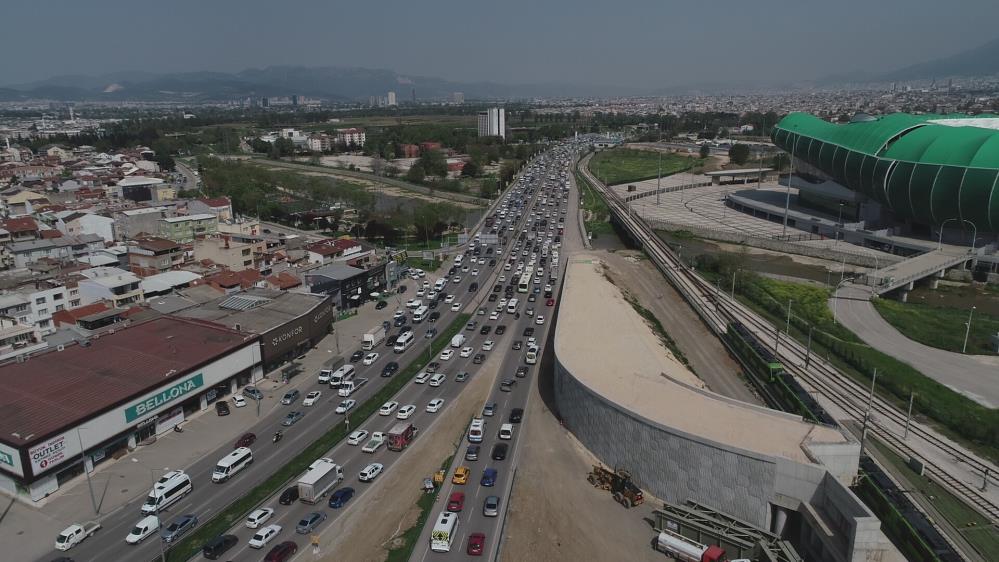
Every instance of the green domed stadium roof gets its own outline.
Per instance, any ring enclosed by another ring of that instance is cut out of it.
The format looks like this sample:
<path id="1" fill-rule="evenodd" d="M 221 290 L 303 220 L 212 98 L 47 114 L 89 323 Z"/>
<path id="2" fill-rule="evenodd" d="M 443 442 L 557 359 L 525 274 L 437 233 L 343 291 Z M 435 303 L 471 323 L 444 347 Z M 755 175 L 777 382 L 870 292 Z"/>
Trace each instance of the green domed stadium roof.
<path id="1" fill-rule="evenodd" d="M 845 124 L 834 124 L 805 113 L 793 113 L 784 118 L 773 131 L 772 138 L 775 144 L 826 173 L 847 188 L 864 193 L 892 209 L 898 216 L 930 224 L 941 224 L 948 219 L 969 220 L 981 231 L 999 229 L 999 197 L 995 196 L 999 174 L 999 118 L 992 116 L 892 114 L 871 119 L 857 119 Z"/>

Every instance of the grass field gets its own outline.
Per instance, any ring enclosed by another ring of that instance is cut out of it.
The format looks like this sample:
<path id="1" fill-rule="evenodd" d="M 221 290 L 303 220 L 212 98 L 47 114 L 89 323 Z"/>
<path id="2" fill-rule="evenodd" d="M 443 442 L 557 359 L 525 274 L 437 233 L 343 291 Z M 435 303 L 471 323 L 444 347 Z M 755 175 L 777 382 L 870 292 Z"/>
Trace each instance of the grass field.
<path id="1" fill-rule="evenodd" d="M 920 476 L 908 466 L 902 458 L 876 440 L 872 440 L 873 444 L 889 462 L 893 472 L 903 475 L 916 488 L 911 492 L 920 494 L 931 502 L 934 506 L 986 560 L 999 560 L 999 530 L 990 524 L 988 519 L 928 478 Z"/>
<path id="2" fill-rule="evenodd" d="M 952 308 L 947 308 L 915 303 L 904 303 L 887 299 L 875 299 L 873 303 L 882 317 L 907 337 L 928 346 L 955 352 L 962 352 L 966 327 L 970 311 Z M 976 310 L 972 317 L 971 328 L 968 338 L 967 353 L 996 355 L 991 342 L 991 336 L 999 332 L 999 317 Z"/>
<path id="3" fill-rule="evenodd" d="M 596 237 L 602 234 L 613 234 L 613 227 L 610 223 L 610 210 L 606 203 L 596 190 L 595 190 L 581 173 L 576 172 L 576 183 L 580 190 L 580 204 L 584 212 L 585 219 L 584 224 L 586 231 Z"/>
<path id="4" fill-rule="evenodd" d="M 420 511 L 416 522 L 402 533 L 400 546 L 389 550 L 386 562 L 405 562 L 409 560 L 416 546 L 416 542 L 430 515 L 433 506 L 443 486 L 437 486 L 432 493 L 421 495 L 416 504 Z M 446 470 L 451 464 L 453 455 L 445 459 L 440 468 Z"/>
<path id="5" fill-rule="evenodd" d="M 599 152 L 594 155 L 588 165 L 590 171 L 605 183 L 611 185 L 654 178 L 659 174 L 660 156 L 658 152 L 618 148 Z M 671 153 L 662 153 L 661 164 L 662 176 L 667 176 L 686 169 L 691 166 L 701 163 L 701 160 Z"/>

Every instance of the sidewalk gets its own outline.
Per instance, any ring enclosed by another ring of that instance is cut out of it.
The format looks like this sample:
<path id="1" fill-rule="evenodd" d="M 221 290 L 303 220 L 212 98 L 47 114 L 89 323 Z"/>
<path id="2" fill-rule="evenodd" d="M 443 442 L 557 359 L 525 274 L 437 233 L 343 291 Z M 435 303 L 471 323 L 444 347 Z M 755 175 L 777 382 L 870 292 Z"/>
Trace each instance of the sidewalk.
<path id="1" fill-rule="evenodd" d="M 256 422 L 257 410 L 253 401 L 243 408 L 231 408 L 230 416 L 218 417 L 213 408 L 197 413 L 182 424 L 183 433 L 169 432 L 159 436 L 154 443 L 139 447 L 118 459 L 102 463 L 90 475 L 99 514 L 95 514 L 86 478 L 82 475 L 63 485 L 57 493 L 34 506 L 0 495 L 0 514 L 12 503 L 8 512 L 0 521 L 0 545 L 18 545 L 16 560 L 35 560 L 50 552 L 56 535 L 70 523 L 89 520 L 98 520 L 149 493 L 152 478 L 158 478 L 166 470 L 186 467 L 194 461 L 235 440 Z M 272 371 L 257 385 L 265 395 L 260 407 L 261 417 L 275 408 L 284 392 L 295 387 L 302 390 L 315 382 L 315 375 L 324 362 L 337 354 L 337 343 L 345 360 L 359 345 L 363 333 L 391 317 L 395 310 L 395 300 L 390 298 L 388 307 L 376 312 L 373 301 L 362 306 L 358 314 L 334 324 L 337 333 L 329 335 L 299 361 L 304 369 L 286 385 L 280 382 L 280 370 Z M 408 281 L 409 289 L 413 291 L 413 281 Z"/>

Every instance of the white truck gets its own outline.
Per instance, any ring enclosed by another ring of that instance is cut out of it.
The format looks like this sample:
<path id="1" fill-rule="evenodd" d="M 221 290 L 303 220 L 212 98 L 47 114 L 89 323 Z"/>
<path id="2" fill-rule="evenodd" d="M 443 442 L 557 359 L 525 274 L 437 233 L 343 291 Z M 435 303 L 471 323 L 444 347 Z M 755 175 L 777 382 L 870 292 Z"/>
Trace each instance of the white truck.
<path id="1" fill-rule="evenodd" d="M 467 338 L 462 334 L 458 334 L 453 336 L 451 342 L 451 348 L 459 348 L 463 346 Z"/>
<path id="2" fill-rule="evenodd" d="M 335 370 L 342 366 L 345 362 L 343 357 L 338 356 L 324 362 L 318 376 L 318 380 L 319 384 L 328 384 Z"/>
<path id="3" fill-rule="evenodd" d="M 94 521 L 89 521 L 82 523 L 75 523 L 70 525 L 57 536 L 54 547 L 58 550 L 65 551 L 82 542 L 101 529 L 101 524 Z"/>
<path id="4" fill-rule="evenodd" d="M 367 378 L 358 378 L 344 382 L 341 384 L 338 390 L 338 395 L 342 397 L 348 397 L 367 383 L 369 379 Z"/>
<path id="5" fill-rule="evenodd" d="M 329 459 L 322 458 L 314 463 L 312 468 L 300 478 L 297 484 L 299 492 L 299 498 L 303 503 L 315 504 L 329 491 L 343 480 L 343 468 Z"/>
<path id="6" fill-rule="evenodd" d="M 384 327 L 378 326 L 363 334 L 362 339 L 362 344 L 361 346 L 363 350 L 370 351 L 380 344 L 385 340 L 386 333 Z"/>
<path id="7" fill-rule="evenodd" d="M 385 433 L 381 432 L 374 432 L 369 440 L 362 449 L 362 452 L 369 453 L 374 453 L 386 442 L 387 438 Z"/>

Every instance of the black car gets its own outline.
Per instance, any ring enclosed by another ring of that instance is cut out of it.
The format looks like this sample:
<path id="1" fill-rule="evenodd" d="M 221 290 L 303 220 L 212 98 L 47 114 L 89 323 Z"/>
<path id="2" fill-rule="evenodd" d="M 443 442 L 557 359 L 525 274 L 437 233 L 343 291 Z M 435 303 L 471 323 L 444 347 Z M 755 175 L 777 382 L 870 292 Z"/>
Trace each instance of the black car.
<path id="1" fill-rule="evenodd" d="M 350 362 L 352 363 L 356 363 L 362 360 L 364 356 L 364 352 L 360 350 L 353 352 L 350 358 Z"/>
<path id="2" fill-rule="evenodd" d="M 523 341 L 521 340 L 515 340 L 513 343 L 512 349 L 514 350 L 518 350 L 522 349 L 523 345 Z"/>
<path id="3" fill-rule="evenodd" d="M 501 291 L 502 290 L 502 286 L 503 285 L 499 284 L 494 285 L 492 292 L 497 293 Z"/>
<path id="4" fill-rule="evenodd" d="M 530 302 L 535 302 L 537 297 L 535 293 L 533 293 L 529 295 L 527 301 Z"/>
<path id="5" fill-rule="evenodd" d="M 495 333 L 496 335 L 500 335 L 504 334 L 506 330 L 506 326 L 504 325 L 498 325 L 496 328 Z"/>
<path id="6" fill-rule="evenodd" d="M 396 373 L 399 369 L 399 365 L 396 361 L 392 361 L 385 365 L 381 373 L 381 377 L 389 377 Z"/>
<path id="7" fill-rule="evenodd" d="M 474 282 L 469 285 L 469 287 L 468 292 L 473 293 L 477 291 L 479 287 L 478 282 Z"/>
<path id="8" fill-rule="evenodd" d="M 549 299 L 549 298 L 553 298 L 553 292 L 549 290 L 544 292 L 544 298 Z"/>
<path id="9" fill-rule="evenodd" d="M 380 310 L 385 308 L 389 305 L 388 304 L 385 300 L 380 300 L 376 303 L 375 308 L 376 310 Z"/>
<path id="10" fill-rule="evenodd" d="M 428 308 L 431 309 L 435 309 L 438 307 L 439 303 L 439 299 L 433 299 L 435 300 L 431 300 L 428 304 Z"/>
<path id="11" fill-rule="evenodd" d="M 215 560 L 238 543 L 238 538 L 233 535 L 221 535 L 204 544 L 202 551 L 203 556 L 207 559 L 211 560 Z"/>
<path id="12" fill-rule="evenodd" d="M 515 379 L 506 379 L 501 382 L 500 390 L 504 392 L 508 392 L 512 391 L 517 382 Z"/>
<path id="13" fill-rule="evenodd" d="M 483 335 L 488 335 L 491 331 L 491 326 L 487 325 L 483 325 L 481 329 L 480 330 L 480 334 Z"/>
<path id="14" fill-rule="evenodd" d="M 425 335 L 425 338 L 430 339 L 436 336 L 437 334 L 437 329 L 435 328 L 429 328 Z"/>
<path id="15" fill-rule="evenodd" d="M 481 364 L 483 363 L 485 358 L 484 354 L 480 353 L 476 354 L 473 358 L 473 364 Z"/>
<path id="16" fill-rule="evenodd" d="M 403 317 L 399 317 L 394 320 L 393 325 L 396 327 L 402 326 L 404 324 L 406 320 L 404 316 Z"/>
<path id="17" fill-rule="evenodd" d="M 529 337 L 533 336 L 534 332 L 534 327 L 530 327 L 525 328 L 523 332 L 523 336 L 525 337 Z"/>
<path id="18" fill-rule="evenodd" d="M 527 366 L 522 365 L 517 368 L 515 375 L 518 378 L 522 378 L 526 377 L 528 370 Z"/>
<path id="19" fill-rule="evenodd" d="M 480 445 L 472 444 L 467 447 L 464 458 L 468 461 L 474 461 L 478 460 L 478 456 L 481 448 Z"/>
<path id="20" fill-rule="evenodd" d="M 508 445 L 505 443 L 498 443 L 492 448 L 491 457 L 494 460 L 505 460 L 508 450 Z"/>
<path id="21" fill-rule="evenodd" d="M 456 271 L 456 267 L 452 266 L 449 270 L 447 275 L 449 276 L 449 277 L 454 275 Z"/>
<path id="22" fill-rule="evenodd" d="M 386 347 L 394 347 L 395 344 L 399 336 L 395 335 L 390 335 L 385 337 L 385 343 Z"/>
<path id="23" fill-rule="evenodd" d="M 476 328 L 477 324 L 477 321 L 472 320 L 474 321 L 469 321 L 466 325 L 465 330 L 468 331 L 472 331 Z"/>
<path id="24" fill-rule="evenodd" d="M 519 423 L 522 421 L 523 413 L 523 408 L 515 408 L 510 411 L 509 417 L 509 423 Z"/>
<path id="25" fill-rule="evenodd" d="M 490 259 L 488 263 L 489 267 L 490 265 L 491 267 L 496 265 L 496 260 L 494 259 Z"/>
<path id="26" fill-rule="evenodd" d="M 280 505 L 290 505 L 299 499 L 299 490 L 297 486 L 292 486 L 284 490 L 284 492 L 280 495 L 279 500 Z"/>
<path id="27" fill-rule="evenodd" d="M 498 295 L 495 293 L 491 293 L 488 298 L 488 302 L 496 302 L 498 299 Z"/>
<path id="28" fill-rule="evenodd" d="M 221 400 L 215 403 L 216 412 L 218 416 L 226 416 L 230 414 L 230 410 L 227 401 Z"/>
<path id="29" fill-rule="evenodd" d="M 431 313 L 428 317 L 428 322 L 432 323 L 437 321 L 440 317 L 440 313 L 436 311 Z"/>
<path id="30" fill-rule="evenodd" d="M 407 289 L 408 288 L 404 285 L 400 285 L 397 291 L 400 294 L 405 293 Z"/>

